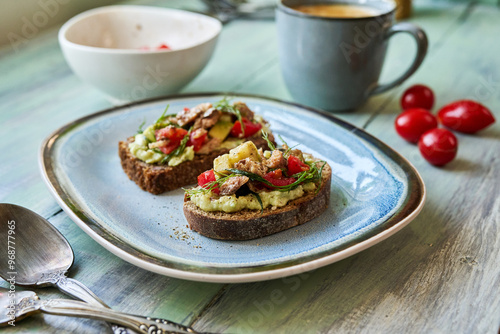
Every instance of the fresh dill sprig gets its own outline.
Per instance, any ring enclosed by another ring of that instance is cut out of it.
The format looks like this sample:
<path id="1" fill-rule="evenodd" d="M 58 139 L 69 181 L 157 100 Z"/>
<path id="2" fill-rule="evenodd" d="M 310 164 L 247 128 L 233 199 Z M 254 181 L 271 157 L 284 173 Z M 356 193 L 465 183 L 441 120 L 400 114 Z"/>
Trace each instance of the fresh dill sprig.
<path id="1" fill-rule="evenodd" d="M 298 144 L 292 147 L 290 147 L 287 143 L 281 136 L 282 135 L 278 135 L 279 139 L 281 140 L 283 144 L 282 146 L 287 148 L 283 154 L 287 159 L 289 157 L 290 151 L 300 145 Z"/>
<path id="2" fill-rule="evenodd" d="M 144 119 L 142 123 L 139 126 L 137 132 L 137 134 L 142 134 L 143 132 L 143 128 L 146 123 L 146 119 Z"/>
<path id="3" fill-rule="evenodd" d="M 188 131 L 188 132 L 183 138 L 181 141 L 179 146 L 172 152 L 173 156 L 175 156 L 179 155 L 185 150 L 187 143 L 188 142 L 193 128 L 191 127 Z"/>
<path id="4" fill-rule="evenodd" d="M 165 154 L 160 150 L 157 148 L 153 148 L 152 151 L 156 153 L 163 154 L 161 155 Z"/>
<path id="5" fill-rule="evenodd" d="M 158 129 L 162 127 L 164 127 L 168 125 L 172 125 L 176 127 L 179 127 L 179 125 L 171 122 L 167 122 L 165 125 L 165 120 L 169 119 L 168 118 L 177 116 L 177 114 L 166 114 L 169 108 L 169 105 L 167 105 L 161 116 L 157 119 L 153 125 L 154 129 Z"/>
<path id="6" fill-rule="evenodd" d="M 286 146 L 288 148 L 289 146 L 285 140 L 283 139 L 281 135 L 278 135 L 279 138 L 282 142 L 283 143 L 282 146 Z"/>
<path id="7" fill-rule="evenodd" d="M 167 105 L 161 116 L 158 118 L 154 124 L 158 124 L 162 122 L 163 122 L 163 120 L 167 117 L 166 112 L 168 111 L 169 107 L 169 105 Z"/>
<path id="8" fill-rule="evenodd" d="M 326 164 L 326 161 L 320 160 L 322 161 L 316 161 L 319 163 L 323 163 L 319 169 L 318 172 L 318 176 L 319 180 L 317 182 L 317 188 L 315 192 L 316 195 L 319 191 L 321 187 L 322 179 L 322 173 L 324 168 Z"/>
<path id="9" fill-rule="evenodd" d="M 261 208 L 261 214 L 263 214 L 264 209 L 262 200 L 260 196 L 257 192 L 250 191 L 251 194 L 255 197 L 259 204 Z"/>
<path id="10" fill-rule="evenodd" d="M 268 146 L 271 151 L 274 151 L 276 149 L 275 145 L 271 142 L 268 136 L 268 133 L 263 131 L 262 134 L 263 139 L 266 141 Z"/>
<path id="11" fill-rule="evenodd" d="M 291 147 L 286 148 L 288 149 L 283 153 L 284 156 L 288 158 L 288 157 L 290 154 L 291 150 L 297 147 L 298 146 L 300 145 L 298 144 Z"/>
<path id="12" fill-rule="evenodd" d="M 296 181 L 289 185 L 281 186 L 277 186 L 268 181 L 264 178 L 256 174 L 249 172 L 239 170 L 235 169 L 227 169 L 227 171 L 232 172 L 230 173 L 246 176 L 251 180 L 254 181 L 258 181 L 272 188 L 281 192 L 284 192 L 289 191 L 295 188 L 299 185 L 305 180 L 305 176 L 301 175 Z"/>
<path id="13" fill-rule="evenodd" d="M 242 120 L 241 112 L 231 104 L 230 105 L 230 100 L 226 95 L 224 98 L 214 104 L 213 107 L 218 110 L 236 115 L 237 118 L 240 123 L 242 131 L 243 137 L 245 133 L 245 127 Z"/>

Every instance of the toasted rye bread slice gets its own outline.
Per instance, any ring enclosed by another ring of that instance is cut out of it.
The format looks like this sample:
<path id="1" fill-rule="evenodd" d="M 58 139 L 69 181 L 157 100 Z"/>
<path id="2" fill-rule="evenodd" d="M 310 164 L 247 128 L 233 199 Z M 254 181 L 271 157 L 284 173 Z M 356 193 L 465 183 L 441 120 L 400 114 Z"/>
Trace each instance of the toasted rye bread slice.
<path id="1" fill-rule="evenodd" d="M 263 237 L 272 234 L 300 225 L 309 221 L 318 216 L 325 211 L 328 206 L 330 197 L 331 173 L 331 168 L 327 163 L 323 169 L 321 186 L 317 193 L 309 193 L 302 197 L 289 202 L 283 207 L 275 209 L 270 208 L 266 208 L 261 215 L 261 210 L 245 210 L 233 213 L 217 212 L 210 212 L 204 211 L 198 207 L 185 196 L 183 211 L 191 229 L 205 236 L 216 239 L 229 240 L 248 240 Z"/>
<path id="2" fill-rule="evenodd" d="M 134 136 L 125 141 L 120 141 L 118 149 L 122 167 L 129 179 L 135 182 L 140 188 L 153 194 L 160 194 L 164 192 L 174 190 L 181 187 L 196 183 L 198 175 L 207 170 L 213 168 L 213 160 L 218 156 L 229 152 L 229 149 L 224 149 L 218 150 L 206 155 L 195 155 L 194 159 L 190 161 L 186 161 L 177 166 L 173 167 L 162 165 L 144 163 L 129 152 L 128 144 L 134 140 Z M 260 135 L 256 135 L 247 139 L 254 142 L 258 148 L 269 149 L 266 142 Z M 270 138 L 274 144 L 273 138 L 270 134 Z"/>

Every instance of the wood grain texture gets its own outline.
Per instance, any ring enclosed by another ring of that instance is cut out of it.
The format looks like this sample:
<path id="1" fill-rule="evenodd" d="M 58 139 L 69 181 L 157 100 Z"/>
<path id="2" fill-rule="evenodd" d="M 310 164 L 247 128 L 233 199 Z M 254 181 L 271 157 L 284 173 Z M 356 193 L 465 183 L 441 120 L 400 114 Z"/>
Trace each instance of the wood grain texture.
<path id="1" fill-rule="evenodd" d="M 25 206 L 48 218 L 68 238 L 75 252 L 76 260 L 70 275 L 86 284 L 113 308 L 134 313 L 163 317 L 209 331 L 236 333 L 359 333 L 497 333 L 500 326 L 500 237 L 499 160 L 500 133 L 498 124 L 476 136 L 459 135 L 460 146 L 458 159 L 443 169 L 431 167 L 420 156 L 415 146 L 406 143 L 394 134 L 392 123 L 399 110 L 398 99 L 403 89 L 416 82 L 427 83 L 435 89 L 438 105 L 466 96 L 485 102 L 500 118 L 500 53 L 498 19 L 500 12 L 496 7 L 440 2 L 417 4 L 412 19 L 426 30 L 430 40 L 429 54 L 422 67 L 404 86 L 370 99 L 362 108 L 353 113 L 338 115 L 343 119 L 366 129 L 393 147 L 416 165 L 428 187 L 428 201 L 421 215 L 405 229 L 377 246 L 335 264 L 307 273 L 273 281 L 248 284 L 228 285 L 189 282 L 153 274 L 124 262 L 101 247 L 83 232 L 62 212 L 43 184 L 37 168 L 38 148 L 43 138 L 60 126 L 79 117 L 112 106 L 99 92 L 81 82 L 68 68 L 57 45 L 56 28 L 40 33 L 16 53 L 8 48 L 0 48 L 0 124 L 0 200 Z M 291 100 L 281 77 L 277 54 L 275 27 L 272 21 L 236 20 L 225 25 L 213 58 L 203 72 L 182 91 L 233 91 L 259 94 Z M 107 328 L 100 322 L 51 316 L 38 316 L 19 323 L 15 328 L 2 328 L 2 333 L 42 332 L 47 333 L 101 333 Z M 398 36 L 391 41 L 382 80 L 389 80 L 403 71 L 409 63 L 415 49 L 410 37 Z M 126 3 L 165 6 L 196 10 L 204 10 L 198 1 L 181 1 L 133 0 Z M 56 289 L 39 289 L 41 298 L 62 297 Z"/>

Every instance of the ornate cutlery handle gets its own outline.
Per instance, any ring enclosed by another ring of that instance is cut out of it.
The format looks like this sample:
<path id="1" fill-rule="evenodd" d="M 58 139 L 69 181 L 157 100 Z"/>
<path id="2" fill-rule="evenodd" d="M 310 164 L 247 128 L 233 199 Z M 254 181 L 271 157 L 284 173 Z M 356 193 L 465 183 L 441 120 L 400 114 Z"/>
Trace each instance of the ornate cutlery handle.
<path id="1" fill-rule="evenodd" d="M 96 306 L 109 308 L 110 307 L 96 295 L 87 287 L 82 283 L 74 279 L 66 277 L 64 273 L 59 274 L 54 276 L 54 278 L 50 281 L 60 289 L 63 292 L 70 296 L 83 301 L 91 305 Z M 109 324 L 114 334 L 134 334 L 130 331 L 120 325 L 113 324 Z"/>
<path id="2" fill-rule="evenodd" d="M 91 305 L 109 308 L 110 307 L 96 295 L 87 287 L 82 283 L 74 279 L 63 276 L 58 279 L 55 284 L 60 290 L 69 295 L 75 298 L 83 301 Z"/>
<path id="3" fill-rule="evenodd" d="M 89 318 L 106 321 L 122 325 L 140 333 L 157 334 L 181 334 L 198 333 L 191 328 L 163 319 L 155 319 L 147 317 L 132 315 L 124 313 L 101 307 L 96 307 L 83 302 L 63 299 L 54 299 L 52 300 L 42 301 L 39 310 L 45 313 L 57 315 L 62 315 L 78 317 Z"/>

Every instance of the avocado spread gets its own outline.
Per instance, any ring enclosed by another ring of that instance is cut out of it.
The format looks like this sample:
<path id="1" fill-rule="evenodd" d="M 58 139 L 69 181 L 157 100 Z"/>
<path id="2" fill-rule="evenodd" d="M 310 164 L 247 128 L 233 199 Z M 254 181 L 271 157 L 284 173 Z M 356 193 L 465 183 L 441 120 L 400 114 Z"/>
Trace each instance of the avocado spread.
<path id="1" fill-rule="evenodd" d="M 148 142 L 146 134 L 137 134 L 133 143 L 129 143 L 129 149 L 132 155 L 145 162 L 150 164 L 160 162 L 164 157 L 164 155 L 156 152 L 148 147 Z M 193 147 L 190 146 L 185 148 L 183 152 L 180 155 L 172 157 L 168 162 L 168 166 L 176 166 L 185 161 L 193 160 L 194 156 L 194 152 Z"/>
<path id="2" fill-rule="evenodd" d="M 236 197 L 235 194 L 226 196 L 214 197 L 211 192 L 200 192 L 191 195 L 190 200 L 201 209 L 205 211 L 222 211 L 227 213 L 240 211 L 245 209 L 254 210 L 259 210 L 262 208 L 254 195 L 249 195 Z M 277 190 L 259 193 L 262 203 L 263 208 L 272 207 L 283 207 L 290 201 L 303 196 L 307 192 L 315 191 L 316 185 L 312 182 L 311 182 L 300 185 L 295 189 L 285 192 L 281 192 Z"/>
<path id="3" fill-rule="evenodd" d="M 137 134 L 133 143 L 129 143 L 129 149 L 132 155 L 143 161 L 147 163 L 154 163 L 158 162 L 163 158 L 162 154 L 155 152 L 148 148 L 148 141 L 144 134 Z"/>

